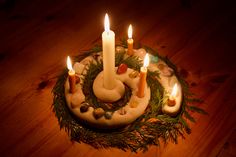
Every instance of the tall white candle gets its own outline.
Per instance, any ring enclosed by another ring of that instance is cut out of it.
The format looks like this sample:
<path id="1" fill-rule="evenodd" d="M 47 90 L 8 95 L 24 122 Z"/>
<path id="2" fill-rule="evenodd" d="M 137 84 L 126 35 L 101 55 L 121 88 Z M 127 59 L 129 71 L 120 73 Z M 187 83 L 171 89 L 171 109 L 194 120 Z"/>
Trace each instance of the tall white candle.
<path id="1" fill-rule="evenodd" d="M 110 30 L 109 18 L 107 14 L 105 16 L 104 24 L 105 30 L 102 34 L 103 55 L 103 74 L 104 80 L 103 82 L 104 88 L 109 89 L 114 89 L 115 85 L 115 36 L 114 32 Z"/>

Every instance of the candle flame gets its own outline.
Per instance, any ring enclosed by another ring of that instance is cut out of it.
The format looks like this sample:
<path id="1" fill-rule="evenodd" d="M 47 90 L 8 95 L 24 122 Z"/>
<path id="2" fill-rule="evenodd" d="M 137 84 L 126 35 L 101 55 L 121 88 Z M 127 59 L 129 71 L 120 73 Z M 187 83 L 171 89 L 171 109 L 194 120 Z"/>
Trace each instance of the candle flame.
<path id="1" fill-rule="evenodd" d="M 67 66 L 68 70 L 73 71 L 71 60 L 69 56 L 67 56 Z"/>
<path id="2" fill-rule="evenodd" d="M 128 30 L 128 38 L 131 39 L 132 38 L 132 34 L 133 30 L 132 29 L 132 25 L 130 23 Z"/>
<path id="3" fill-rule="evenodd" d="M 105 16 L 104 25 L 106 33 L 107 32 L 111 31 L 110 30 L 110 26 L 108 14 L 106 12 Z"/>
<path id="4" fill-rule="evenodd" d="M 172 87 L 172 91 L 170 96 L 172 97 L 176 97 L 178 88 L 177 87 L 177 83 L 175 83 L 173 89 Z"/>
<path id="5" fill-rule="evenodd" d="M 148 53 L 145 55 L 144 62 L 143 66 L 146 68 L 149 64 L 149 57 Z"/>

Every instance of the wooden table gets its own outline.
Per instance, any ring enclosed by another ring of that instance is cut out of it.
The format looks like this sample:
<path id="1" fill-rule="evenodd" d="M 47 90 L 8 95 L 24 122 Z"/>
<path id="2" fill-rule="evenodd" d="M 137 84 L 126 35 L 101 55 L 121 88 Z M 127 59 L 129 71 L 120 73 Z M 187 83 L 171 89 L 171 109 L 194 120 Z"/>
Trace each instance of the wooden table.
<path id="1" fill-rule="evenodd" d="M 181 156 L 194 156 L 209 157 L 236 156 L 235 146 L 236 140 L 235 116 L 236 76 L 235 72 L 236 68 L 235 45 L 236 37 L 235 8 L 232 2 L 225 2 L 218 0 L 200 1 L 190 0 L 167 0 L 145 1 L 139 2 L 134 0 L 130 1 L 90 1 L 82 2 L 74 0 L 54 0 L 50 1 L 42 0 L 0 0 L 0 83 L 0 131 L 0 152 L 1 156 L 111 156 L 122 156 L 126 157 L 141 156 L 158 156 L 162 157 Z M 103 19 L 106 12 L 110 14 L 111 28 L 116 34 L 116 40 L 126 36 L 128 25 L 133 23 L 135 44 L 140 43 L 157 49 L 161 55 L 166 55 L 180 68 L 184 69 L 187 80 L 198 97 L 203 99 L 205 103 L 200 105 L 210 114 L 206 116 L 197 114 L 192 114 L 197 119 L 197 124 L 190 123 L 193 132 L 184 139 L 180 139 L 177 145 L 171 143 L 158 147 L 152 146 L 147 153 L 140 152 L 136 154 L 131 152 L 126 152 L 116 149 L 105 149 L 97 150 L 86 144 L 72 143 L 64 130 L 60 130 L 57 119 L 52 111 L 52 89 L 55 84 L 57 77 L 65 66 L 67 55 L 78 55 L 91 48 L 97 43 L 101 43 L 101 34 L 103 30 Z"/>

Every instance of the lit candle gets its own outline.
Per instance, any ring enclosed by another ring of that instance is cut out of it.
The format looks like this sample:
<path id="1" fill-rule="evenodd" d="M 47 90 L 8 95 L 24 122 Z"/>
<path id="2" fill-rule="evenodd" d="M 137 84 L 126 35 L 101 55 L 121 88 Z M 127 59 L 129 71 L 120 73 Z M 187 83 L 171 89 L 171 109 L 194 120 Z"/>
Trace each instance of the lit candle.
<path id="1" fill-rule="evenodd" d="M 75 87 L 76 83 L 76 78 L 74 68 L 73 70 L 72 65 L 69 55 L 67 58 L 67 67 L 69 71 L 68 72 L 69 80 L 69 84 L 70 88 L 69 88 L 71 93 L 74 93 L 76 89 L 76 85 Z"/>
<path id="2" fill-rule="evenodd" d="M 127 42 L 128 46 L 128 55 L 133 55 L 133 45 L 132 32 L 132 26 L 130 23 L 128 30 L 128 38 Z"/>
<path id="3" fill-rule="evenodd" d="M 140 72 L 140 77 L 137 96 L 140 98 L 144 97 L 145 93 L 146 80 L 147 74 L 147 67 L 149 64 L 149 57 L 148 53 L 145 55 L 143 67 L 141 67 Z"/>
<path id="4" fill-rule="evenodd" d="M 105 16 L 104 24 L 105 30 L 102 34 L 103 55 L 103 84 L 106 89 L 114 89 L 115 85 L 115 36 L 114 32 L 110 30 L 109 18 L 107 14 Z"/>
<path id="5" fill-rule="evenodd" d="M 177 85 L 175 82 L 173 89 L 172 87 L 172 91 L 168 99 L 168 105 L 170 106 L 174 106 L 176 103 L 176 101 L 175 101 L 178 89 Z"/>

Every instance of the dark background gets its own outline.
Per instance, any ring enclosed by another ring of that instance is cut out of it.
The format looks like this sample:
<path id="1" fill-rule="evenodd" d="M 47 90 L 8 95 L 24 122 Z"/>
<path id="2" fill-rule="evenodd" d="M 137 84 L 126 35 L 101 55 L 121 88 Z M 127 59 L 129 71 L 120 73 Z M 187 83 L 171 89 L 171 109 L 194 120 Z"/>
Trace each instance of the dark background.
<path id="1" fill-rule="evenodd" d="M 236 68 L 235 46 L 236 36 L 236 11 L 234 1 L 212 0 L 163 0 L 139 1 L 135 0 L 105 1 L 52 0 L 0 0 L 0 126 L 0 156 L 111 156 L 219 156 L 236 156 L 235 146 L 236 140 L 235 122 Z M 115 149 L 97 150 L 85 144 L 71 143 L 65 131 L 60 131 L 59 125 L 51 107 L 52 101 L 51 91 L 56 81 L 57 77 L 65 66 L 66 55 L 74 56 L 80 54 L 90 49 L 96 44 L 101 44 L 101 34 L 103 30 L 103 20 L 106 11 L 110 17 L 111 29 L 115 32 L 117 43 L 122 38 L 127 36 L 128 25 L 132 23 L 134 31 L 134 40 L 136 49 L 139 45 L 147 45 L 157 50 L 161 55 L 169 57 L 178 67 L 181 73 L 185 77 L 196 96 L 204 100 L 204 104 L 199 105 L 210 114 L 206 116 L 193 114 L 197 120 L 196 124 L 190 123 L 192 134 L 186 135 L 186 139 L 180 139 L 177 145 L 170 143 L 166 146 L 156 147 L 150 147 L 149 152 L 136 154 L 129 152 L 125 152 Z"/>

